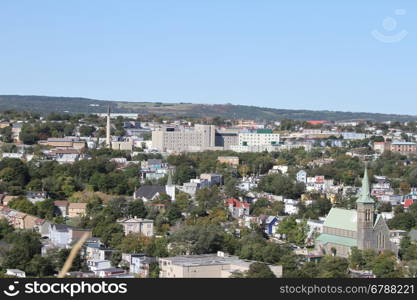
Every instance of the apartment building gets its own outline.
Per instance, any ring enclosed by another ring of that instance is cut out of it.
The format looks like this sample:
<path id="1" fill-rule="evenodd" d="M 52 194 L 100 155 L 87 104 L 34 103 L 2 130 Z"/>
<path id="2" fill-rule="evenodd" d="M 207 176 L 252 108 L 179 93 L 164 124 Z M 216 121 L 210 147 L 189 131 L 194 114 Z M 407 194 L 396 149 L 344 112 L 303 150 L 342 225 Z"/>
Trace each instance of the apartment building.
<path id="1" fill-rule="evenodd" d="M 181 128 L 164 126 L 158 130 L 152 131 L 152 147 L 162 152 L 196 152 L 208 150 L 216 148 L 216 127 L 213 125 L 195 125 L 195 128 Z"/>
<path id="2" fill-rule="evenodd" d="M 122 225 L 124 230 L 125 235 L 127 235 L 130 233 L 142 234 L 149 237 L 153 235 L 153 220 L 144 219 L 135 217 L 134 218 L 117 220 L 117 223 Z"/>
<path id="3" fill-rule="evenodd" d="M 73 149 L 84 149 L 86 144 L 84 140 L 80 140 L 79 138 L 75 137 L 66 137 L 64 138 L 48 138 L 47 140 L 43 140 L 38 142 L 41 146 L 42 145 L 59 148 L 64 149 L 72 148 Z"/>
<path id="4" fill-rule="evenodd" d="M 268 130 L 266 129 L 264 130 L 258 130 L 254 132 L 245 132 L 239 133 L 238 138 L 238 144 L 242 146 L 255 146 L 274 145 L 278 145 L 280 140 L 280 135 L 275 133 L 272 133 L 272 130 Z"/>
<path id="5" fill-rule="evenodd" d="M 260 129 L 255 131 L 249 132 L 240 132 L 238 135 L 238 144 L 230 147 L 230 150 L 237 152 L 259 152 L 266 151 L 270 152 L 279 150 L 280 135 L 272 132 L 272 130 L 266 129 Z"/>
<path id="6" fill-rule="evenodd" d="M 417 144 L 412 142 L 392 142 L 390 146 L 390 151 L 400 153 L 405 155 L 412 154 L 417 154 Z"/>

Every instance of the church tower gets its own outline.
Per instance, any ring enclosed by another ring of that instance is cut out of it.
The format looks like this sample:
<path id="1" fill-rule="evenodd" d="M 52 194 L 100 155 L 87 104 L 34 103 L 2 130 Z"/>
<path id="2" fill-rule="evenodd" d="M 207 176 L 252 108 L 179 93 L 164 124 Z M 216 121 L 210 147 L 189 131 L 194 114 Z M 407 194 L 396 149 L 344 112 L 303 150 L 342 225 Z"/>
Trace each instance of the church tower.
<path id="1" fill-rule="evenodd" d="M 168 177 L 166 187 L 165 185 L 166 194 L 170 196 L 171 200 L 171 201 L 175 201 L 176 191 L 175 193 L 176 187 L 172 182 L 172 172 L 170 168 L 168 171 Z"/>
<path id="2" fill-rule="evenodd" d="M 373 230 L 375 214 L 375 202 L 372 198 L 370 194 L 370 187 L 367 169 L 366 167 L 364 175 L 362 182 L 361 194 L 356 202 L 357 206 L 357 243 L 358 249 L 364 250 L 365 249 L 369 249 L 373 247 Z"/>

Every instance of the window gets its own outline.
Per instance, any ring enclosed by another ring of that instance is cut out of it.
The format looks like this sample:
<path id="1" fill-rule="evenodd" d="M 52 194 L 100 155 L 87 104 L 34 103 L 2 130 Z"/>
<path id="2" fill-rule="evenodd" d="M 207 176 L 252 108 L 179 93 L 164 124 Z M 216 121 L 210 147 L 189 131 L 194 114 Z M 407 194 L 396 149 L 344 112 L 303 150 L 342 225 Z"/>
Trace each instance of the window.
<path id="1" fill-rule="evenodd" d="M 370 220 L 371 222 L 371 211 L 370 209 L 366 209 L 365 212 L 365 221 L 369 222 Z"/>

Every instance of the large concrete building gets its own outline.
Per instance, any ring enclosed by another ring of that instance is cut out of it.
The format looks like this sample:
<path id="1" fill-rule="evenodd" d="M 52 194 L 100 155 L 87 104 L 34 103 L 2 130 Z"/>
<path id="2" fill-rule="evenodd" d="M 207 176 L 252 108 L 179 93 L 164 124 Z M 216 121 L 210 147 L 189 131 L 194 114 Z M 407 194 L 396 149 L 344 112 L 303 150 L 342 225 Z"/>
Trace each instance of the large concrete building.
<path id="1" fill-rule="evenodd" d="M 238 272 L 242 273 L 248 271 L 250 266 L 255 261 L 250 261 L 242 260 L 235 256 L 231 256 L 225 255 L 222 251 L 217 254 L 190 255 L 162 258 L 159 259 L 160 273 L 160 278 L 230 278 L 233 274 Z M 277 278 L 282 277 L 282 266 L 276 265 L 268 265 Z"/>
<path id="2" fill-rule="evenodd" d="M 343 257 L 348 257 L 352 247 L 356 247 L 361 250 L 372 249 L 381 252 L 385 250 L 390 250 L 397 254 L 397 247 L 390 240 L 390 231 L 384 219 L 381 214 L 376 213 L 375 207 L 375 203 L 370 194 L 370 188 L 367 170 L 365 170 L 360 197 L 356 200 L 357 206 L 357 210 L 350 210 L 338 208 L 332 208 L 326 218 L 323 228 L 323 233 L 319 235 L 316 241 L 316 247 L 326 254 L 333 254 Z"/>
<path id="3" fill-rule="evenodd" d="M 195 125 L 195 128 L 180 128 L 164 126 L 158 130 L 152 131 L 152 147 L 157 150 L 163 152 L 195 152 L 209 150 L 216 150 L 216 129 L 215 125 Z"/>
<path id="4" fill-rule="evenodd" d="M 261 152 L 266 151 L 270 152 L 279 150 L 280 135 L 272 132 L 272 130 L 265 129 L 261 129 L 253 132 L 242 132 L 238 134 L 238 144 L 230 147 L 231 150 L 238 152 Z"/>
<path id="5" fill-rule="evenodd" d="M 230 150 L 238 152 L 251 152 L 274 151 L 278 151 L 279 147 L 280 135 L 274 133 L 270 130 L 263 129 L 252 132 L 240 132 L 236 129 L 225 129 L 219 130 L 213 125 L 195 125 L 195 128 L 180 128 L 164 126 L 158 130 L 152 132 L 152 147 L 162 152 L 196 152 L 210 150 Z"/>

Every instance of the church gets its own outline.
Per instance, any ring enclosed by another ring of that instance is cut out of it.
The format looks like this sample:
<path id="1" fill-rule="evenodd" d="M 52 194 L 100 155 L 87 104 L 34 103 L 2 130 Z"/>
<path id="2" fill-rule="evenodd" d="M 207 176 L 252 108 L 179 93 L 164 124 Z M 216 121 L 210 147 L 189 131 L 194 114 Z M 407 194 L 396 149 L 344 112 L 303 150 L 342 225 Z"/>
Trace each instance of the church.
<path id="1" fill-rule="evenodd" d="M 361 192 L 356 202 L 357 206 L 357 210 L 351 210 L 333 207 L 328 214 L 323 225 L 323 232 L 316 238 L 316 249 L 320 250 L 323 254 L 332 254 L 342 257 L 348 257 L 352 247 L 356 247 L 361 250 L 370 249 L 374 249 L 379 252 L 387 250 L 397 253 L 398 251 L 396 245 L 390 241 L 390 231 L 382 215 L 377 213 L 375 206 L 375 202 L 370 194 L 370 187 L 367 169 L 365 169 L 362 185 Z"/>

